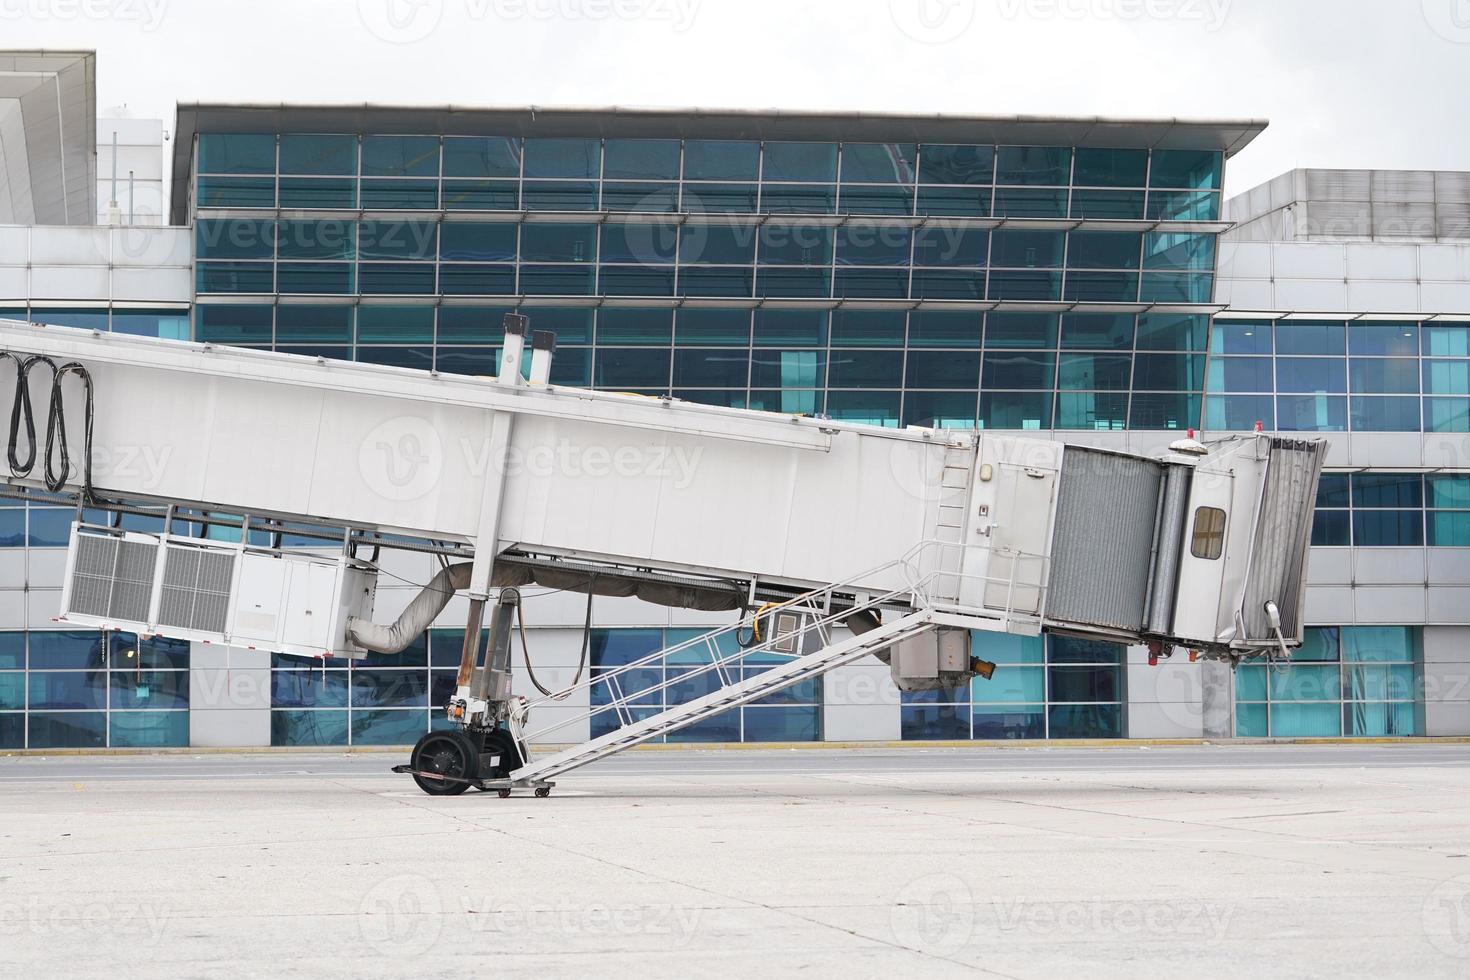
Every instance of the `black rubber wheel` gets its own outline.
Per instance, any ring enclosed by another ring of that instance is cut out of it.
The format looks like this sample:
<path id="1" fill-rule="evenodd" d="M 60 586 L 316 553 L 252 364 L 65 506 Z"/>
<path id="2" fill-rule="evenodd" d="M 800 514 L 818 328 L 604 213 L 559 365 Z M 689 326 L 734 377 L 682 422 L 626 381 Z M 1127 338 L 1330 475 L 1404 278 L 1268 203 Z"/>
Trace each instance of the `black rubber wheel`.
<path id="1" fill-rule="evenodd" d="M 508 788 L 501 788 L 497 790 L 498 797 L 502 799 L 510 798 L 512 791 Z"/>
<path id="2" fill-rule="evenodd" d="M 535 788 L 535 796 L 538 798 L 546 798 L 550 796 L 551 792 L 551 788 L 547 786 Z"/>
<path id="3" fill-rule="evenodd" d="M 479 754 L 477 740 L 461 731 L 440 731 L 428 733 L 419 740 L 411 755 L 411 766 L 415 773 L 413 777 L 420 789 L 430 795 L 452 796 L 464 793 L 471 785 L 469 781 L 479 777 Z"/>
<path id="4" fill-rule="evenodd" d="M 496 729 L 483 733 L 483 753 L 487 756 L 499 756 L 499 763 L 492 767 L 488 758 L 483 761 L 483 779 L 501 779 L 508 778 L 510 774 L 524 765 L 524 761 L 516 743 L 510 732 L 504 729 Z"/>

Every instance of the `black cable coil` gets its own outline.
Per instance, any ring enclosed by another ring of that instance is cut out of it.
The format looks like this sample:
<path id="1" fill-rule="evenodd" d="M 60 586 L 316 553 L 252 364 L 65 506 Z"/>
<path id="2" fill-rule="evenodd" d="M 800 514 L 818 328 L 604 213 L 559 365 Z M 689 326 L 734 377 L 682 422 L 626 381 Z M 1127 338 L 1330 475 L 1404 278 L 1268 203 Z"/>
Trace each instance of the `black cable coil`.
<path id="1" fill-rule="evenodd" d="M 45 355 L 24 355 L 2 351 L 0 361 L 9 360 L 14 363 L 16 384 L 9 431 L 8 458 L 11 476 L 18 479 L 28 477 L 35 468 L 38 452 L 34 412 L 30 392 L 30 372 L 39 363 L 51 369 L 51 389 L 48 404 L 43 471 L 44 486 L 51 492 L 61 492 L 72 475 L 72 463 L 66 425 L 63 380 L 70 375 L 76 376 L 83 384 L 85 403 L 83 456 L 80 465 L 83 500 L 90 503 L 95 501 L 92 479 L 92 458 L 94 419 L 94 396 L 92 379 L 87 369 L 78 362 L 69 362 L 61 366 Z M 22 425 L 25 431 L 25 455 L 22 459 L 20 434 Z"/>

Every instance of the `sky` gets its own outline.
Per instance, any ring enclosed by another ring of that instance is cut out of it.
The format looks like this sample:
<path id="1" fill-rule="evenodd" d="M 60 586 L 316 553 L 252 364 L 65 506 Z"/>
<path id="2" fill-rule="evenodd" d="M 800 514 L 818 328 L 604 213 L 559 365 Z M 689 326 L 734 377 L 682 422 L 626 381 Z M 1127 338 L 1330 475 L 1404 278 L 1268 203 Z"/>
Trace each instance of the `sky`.
<path id="1" fill-rule="evenodd" d="M 1238 193 L 1298 166 L 1470 170 L 1470 0 L 0 0 L 0 49 L 96 49 L 100 113 L 124 104 L 132 116 L 172 119 L 177 102 L 692 106 L 1006 115 L 1021 114 L 1270 120 L 1270 128 L 1229 164 L 1226 192 Z"/>

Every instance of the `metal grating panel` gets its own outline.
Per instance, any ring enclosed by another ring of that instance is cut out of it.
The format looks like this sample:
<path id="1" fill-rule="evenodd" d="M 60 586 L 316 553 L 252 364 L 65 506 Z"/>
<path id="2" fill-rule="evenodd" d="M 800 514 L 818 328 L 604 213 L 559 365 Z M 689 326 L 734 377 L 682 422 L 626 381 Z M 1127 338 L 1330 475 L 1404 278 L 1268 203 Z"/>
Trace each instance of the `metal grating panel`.
<path id="1" fill-rule="evenodd" d="M 186 546 L 171 546 L 166 557 L 159 620 L 160 625 L 211 633 L 224 633 L 227 620 L 229 590 L 233 579 L 234 554 L 230 552 L 212 552 Z"/>
<path id="2" fill-rule="evenodd" d="M 98 617 L 107 617 L 112 588 L 113 570 L 116 563 L 119 540 L 111 536 L 77 534 L 75 541 L 75 558 L 72 575 L 68 613 Z"/>
<path id="3" fill-rule="evenodd" d="M 1046 615 L 1052 621 L 1139 631 L 1144 623 L 1150 580 L 1150 561 L 1154 541 L 1163 476 L 1162 463 L 1069 445 L 1065 450 L 1053 546 L 1053 559 Z"/>
<path id="4" fill-rule="evenodd" d="M 109 605 L 109 617 L 133 622 L 148 623 L 156 566 L 157 544 L 123 540 L 118 548 L 112 596 Z"/>
<path id="5" fill-rule="evenodd" d="M 109 535 L 77 533 L 74 564 L 72 572 L 70 606 L 66 613 L 127 622 L 148 623 L 157 551 L 157 545 L 147 542 L 130 541 Z"/>

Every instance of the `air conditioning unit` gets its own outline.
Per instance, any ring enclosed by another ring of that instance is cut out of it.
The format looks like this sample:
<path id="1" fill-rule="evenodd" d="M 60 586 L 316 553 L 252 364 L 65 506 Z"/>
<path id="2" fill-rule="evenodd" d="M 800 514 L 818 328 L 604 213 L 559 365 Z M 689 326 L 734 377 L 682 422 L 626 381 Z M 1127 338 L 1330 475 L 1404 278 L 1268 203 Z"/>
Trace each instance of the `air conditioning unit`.
<path id="1" fill-rule="evenodd" d="M 374 568 L 343 556 L 332 557 L 264 550 L 242 544 L 168 535 L 158 535 L 73 524 L 59 622 L 302 656 L 359 659 L 367 654 L 346 639 L 346 626 L 350 617 L 372 618 L 377 576 Z"/>

